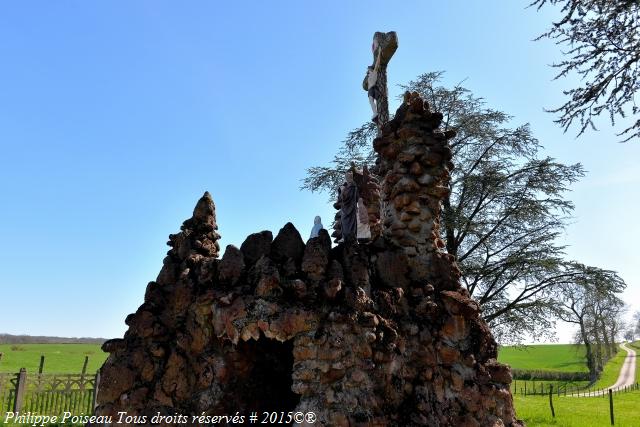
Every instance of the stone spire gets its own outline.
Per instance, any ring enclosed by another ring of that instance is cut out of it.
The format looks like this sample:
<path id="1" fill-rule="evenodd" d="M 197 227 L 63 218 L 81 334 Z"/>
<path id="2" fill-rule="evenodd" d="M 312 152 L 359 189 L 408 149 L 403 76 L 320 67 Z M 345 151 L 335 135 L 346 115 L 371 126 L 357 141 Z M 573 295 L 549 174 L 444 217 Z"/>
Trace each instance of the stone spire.
<path id="1" fill-rule="evenodd" d="M 127 316 L 125 322 L 129 327 L 123 339 L 108 340 L 103 346 L 103 350 L 112 354 L 101 368 L 101 378 L 97 401 L 104 402 L 99 412 L 112 414 L 114 410 L 134 410 L 141 414 L 143 408 L 150 414 L 157 410 L 163 412 L 174 404 L 171 397 L 175 395 L 185 397 L 188 389 L 195 381 L 194 372 L 185 372 L 187 361 L 184 353 L 195 352 L 204 345 L 205 337 L 197 328 L 180 329 L 186 324 L 195 324 L 196 314 L 188 309 L 196 302 L 197 296 L 202 290 L 213 285 L 212 280 L 217 269 L 216 264 L 219 251 L 215 206 L 210 194 L 206 191 L 195 206 L 192 217 L 184 222 L 179 233 L 170 235 L 167 243 L 171 248 L 163 261 L 163 266 L 155 282 L 151 282 L 147 285 L 144 302 L 136 312 Z M 156 387 L 142 386 L 152 381 Z"/>
<path id="2" fill-rule="evenodd" d="M 432 268 L 444 261 L 451 264 L 452 258 L 443 251 L 444 243 L 440 238 L 440 217 L 442 200 L 449 192 L 449 172 L 453 167 L 451 161 L 452 153 L 446 141 L 456 135 L 454 132 L 442 133 L 438 128 L 442 120 L 442 114 L 430 111 L 428 104 L 416 93 L 407 92 L 404 96 L 404 101 L 394 118 L 383 128 L 382 135 L 374 140 L 374 148 L 380 157 L 379 171 L 383 178 L 381 194 L 383 209 L 383 233 L 390 241 L 403 248 L 408 258 L 412 281 L 431 281 L 438 284 L 444 289 L 458 287 L 459 272 L 456 266 L 453 271 L 454 275 L 445 282 L 441 268 Z"/>
<path id="3" fill-rule="evenodd" d="M 194 209 L 192 217 L 184 221 L 181 227 L 181 232 L 170 235 L 167 244 L 173 248 L 168 252 L 163 262 L 163 267 L 156 280 L 159 285 L 175 284 L 177 279 L 187 271 L 191 277 L 197 271 L 203 277 L 210 276 L 209 268 L 212 264 L 212 260 L 219 256 L 219 242 L 220 236 L 217 231 L 218 227 L 216 222 L 215 205 L 209 192 L 205 192 L 203 196 L 199 199 Z"/>

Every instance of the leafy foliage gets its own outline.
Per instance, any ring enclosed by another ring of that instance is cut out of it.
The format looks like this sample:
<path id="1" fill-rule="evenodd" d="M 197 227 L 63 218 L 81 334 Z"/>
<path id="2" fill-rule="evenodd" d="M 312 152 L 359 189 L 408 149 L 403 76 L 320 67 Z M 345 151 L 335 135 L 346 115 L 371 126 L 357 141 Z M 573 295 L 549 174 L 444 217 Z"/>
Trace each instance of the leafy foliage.
<path id="1" fill-rule="evenodd" d="M 640 88 L 640 0 L 535 0 L 531 5 L 539 9 L 547 4 L 560 5 L 563 16 L 559 22 L 553 24 L 550 30 L 539 37 L 555 40 L 556 44 L 569 47 L 565 54 L 568 58 L 552 66 L 560 70 L 555 79 L 574 73 L 582 79 L 582 85 L 564 92 L 568 99 L 563 105 L 549 111 L 560 114 L 557 121 L 566 131 L 575 121 L 580 123 L 579 136 L 589 127 L 596 129 L 593 119 L 603 113 L 607 113 L 613 126 L 617 118 L 624 118 L 630 113 L 636 119 L 618 134 L 628 141 L 634 138 L 640 138 L 640 109 L 634 101 L 634 95 Z"/>
<path id="2" fill-rule="evenodd" d="M 324 191 L 329 193 L 331 202 L 335 201 L 338 190 L 343 183 L 345 178 L 344 174 L 349 168 L 352 162 L 360 166 L 368 165 L 371 166 L 375 164 L 376 155 L 370 143 L 376 135 L 377 131 L 376 125 L 371 122 L 367 122 L 358 128 L 350 132 L 332 161 L 330 166 L 315 166 L 307 169 L 307 175 L 303 180 L 303 184 L 300 189 L 307 189 L 313 192 L 320 191 Z"/>

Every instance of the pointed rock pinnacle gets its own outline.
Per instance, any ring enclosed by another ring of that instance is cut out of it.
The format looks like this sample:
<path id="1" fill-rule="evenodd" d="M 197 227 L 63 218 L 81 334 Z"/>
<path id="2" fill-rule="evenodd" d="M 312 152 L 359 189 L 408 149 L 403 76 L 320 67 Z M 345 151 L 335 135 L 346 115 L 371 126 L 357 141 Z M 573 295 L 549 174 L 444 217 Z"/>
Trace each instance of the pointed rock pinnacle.
<path id="1" fill-rule="evenodd" d="M 201 198 L 200 198 L 195 207 L 193 213 L 193 220 L 197 222 L 202 222 L 213 225 L 215 230 L 217 228 L 215 210 L 215 205 L 211 196 L 207 190 Z"/>

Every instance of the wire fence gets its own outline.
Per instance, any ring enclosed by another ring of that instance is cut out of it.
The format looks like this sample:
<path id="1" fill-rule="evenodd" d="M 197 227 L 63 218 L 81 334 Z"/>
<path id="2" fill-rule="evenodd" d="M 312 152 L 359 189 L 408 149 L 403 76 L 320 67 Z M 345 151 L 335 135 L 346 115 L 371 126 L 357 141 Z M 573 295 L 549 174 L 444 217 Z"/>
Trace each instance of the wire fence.
<path id="1" fill-rule="evenodd" d="M 562 395 L 564 403 L 569 402 L 563 397 L 573 398 L 571 397 L 592 398 L 599 400 L 602 399 L 609 402 L 602 404 L 593 404 L 601 408 L 600 415 L 603 415 L 602 410 L 608 409 L 608 417 L 611 425 L 615 425 L 616 414 L 615 413 L 615 396 L 640 391 L 640 383 L 635 383 L 630 385 L 619 387 L 613 387 L 597 389 L 593 389 L 588 387 L 575 390 L 568 389 L 554 388 L 554 384 L 548 384 L 546 389 L 543 387 L 533 389 L 529 387 L 526 392 L 524 387 L 521 391 L 521 396 L 537 396 L 548 395 L 549 409 L 552 418 L 556 418 L 556 408 L 554 405 L 554 396 L 556 400 Z"/>
<path id="2" fill-rule="evenodd" d="M 514 380 L 511 389 L 512 393 L 524 396 L 547 395 L 550 389 L 553 389 L 553 393 L 559 396 L 594 397 L 600 396 L 604 397 L 608 394 L 608 390 L 611 390 L 613 394 L 630 392 L 640 390 L 640 383 L 635 383 L 630 385 L 618 387 L 611 387 L 595 388 L 585 385 L 550 382 L 522 381 Z"/>

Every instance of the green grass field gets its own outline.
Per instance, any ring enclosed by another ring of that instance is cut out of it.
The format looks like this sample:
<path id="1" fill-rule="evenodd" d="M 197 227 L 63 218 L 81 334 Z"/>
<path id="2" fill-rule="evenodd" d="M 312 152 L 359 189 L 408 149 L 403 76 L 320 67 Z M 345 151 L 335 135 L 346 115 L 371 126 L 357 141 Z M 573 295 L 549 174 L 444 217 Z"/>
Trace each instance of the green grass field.
<path id="1" fill-rule="evenodd" d="M 583 345 L 561 344 L 544 344 L 542 345 L 534 345 L 522 347 L 515 347 L 507 346 L 499 348 L 499 361 L 508 364 L 514 369 L 529 370 L 540 370 L 560 372 L 588 372 L 585 363 L 585 351 Z"/>
<path id="2" fill-rule="evenodd" d="M 514 395 L 517 417 L 524 420 L 528 427 L 602 427 L 610 425 L 608 397 L 554 397 L 553 401 L 556 417 L 552 418 L 550 410 L 548 397 L 542 396 L 526 396 Z M 640 427 L 640 391 L 614 394 L 614 404 L 615 426 L 622 427 Z"/>
<path id="3" fill-rule="evenodd" d="M 539 390 L 541 383 L 548 391 L 548 385 L 553 383 L 555 388 L 563 382 L 543 381 L 524 381 L 518 380 L 511 384 L 518 417 L 526 422 L 529 427 L 595 427 L 610 425 L 609 418 L 608 399 L 601 397 L 567 397 L 554 395 L 555 418 L 551 417 L 548 396 L 523 396 L 519 391 L 526 383 L 528 388 L 535 387 Z M 85 356 L 89 356 L 88 372 L 93 373 L 101 366 L 107 356 L 98 345 L 82 344 L 23 344 L 15 345 L 5 344 L 0 346 L 0 352 L 4 353 L 0 363 L 0 372 L 17 372 L 22 367 L 26 367 L 29 372 L 37 372 L 41 353 L 45 355 L 45 372 L 54 373 L 77 373 L 81 371 Z M 583 347 L 574 345 L 532 345 L 524 348 L 510 347 L 501 347 L 499 354 L 499 361 L 510 364 L 514 369 L 533 370 L 546 370 L 558 372 L 585 372 Z M 640 427 L 640 391 L 614 394 L 615 426 Z M 610 386 L 616 381 L 622 361 L 627 352 L 621 350 L 605 367 L 601 379 L 596 383 L 595 388 Z M 568 383 L 571 387 L 586 387 L 587 381 Z M 640 341 L 636 341 L 633 346 L 640 354 Z M 640 365 L 635 376 L 640 382 Z"/>
<path id="4" fill-rule="evenodd" d="M 636 364 L 635 379 L 636 383 L 640 383 L 640 341 L 635 341 L 637 342 L 630 343 L 632 344 L 627 346 L 636 351 Z"/>
<path id="5" fill-rule="evenodd" d="M 17 372 L 24 367 L 29 372 L 38 372 L 41 354 L 45 356 L 44 373 L 80 373 L 84 362 L 85 356 L 89 357 L 87 372 L 92 373 L 96 372 L 106 359 L 108 355 L 102 351 L 99 345 L 91 344 L 0 344 L 0 353 L 4 353 L 0 361 L 0 372 Z"/>
<path id="6" fill-rule="evenodd" d="M 635 375 L 637 384 L 638 383 L 640 383 L 640 339 L 639 341 L 635 341 L 630 344 L 629 347 L 636 351 L 636 375 Z"/>
<path id="7" fill-rule="evenodd" d="M 556 417 L 551 416 L 548 396 L 524 396 L 519 392 L 514 394 L 517 417 L 524 420 L 529 427 L 546 427 L 550 426 L 561 427 L 597 427 L 610 425 L 608 397 L 567 397 L 554 395 L 553 399 Z M 614 406 L 615 426 L 634 427 L 640 426 L 640 391 L 614 394 Z M 604 388 L 614 384 L 619 374 L 620 368 L 626 354 L 625 350 L 621 350 L 605 366 L 601 378 L 590 389 Z M 525 381 L 517 381 L 517 388 L 521 389 Z M 640 368 L 637 364 L 636 379 L 640 378 Z M 525 361 L 525 364 L 537 366 L 532 362 Z M 531 387 L 533 381 L 527 381 L 528 386 Z M 538 388 L 542 382 L 535 382 Z M 547 387 L 550 382 L 546 382 L 543 386 Z M 535 349 L 531 354 L 538 354 Z M 584 387 L 587 383 L 581 382 Z M 513 392 L 515 381 L 512 385 Z"/>
<path id="8" fill-rule="evenodd" d="M 579 370 L 586 372 L 586 366 L 575 367 L 585 360 L 578 357 L 582 350 L 582 346 L 566 345 L 533 345 L 522 349 L 515 347 L 503 347 L 500 351 L 500 361 L 510 364 L 515 369 L 554 371 L 564 372 L 572 367 L 571 371 Z M 578 388 L 600 389 L 613 385 L 617 379 L 626 354 L 625 350 L 619 349 L 618 353 L 607 363 L 598 381 L 591 385 L 586 381 L 573 381 L 573 382 L 545 380 L 532 381 L 516 380 L 511 385 L 512 392 L 522 394 L 525 386 L 529 392 L 533 389 L 540 391 L 541 384 L 546 391 L 551 383 L 557 391 L 558 386 L 569 387 L 569 390 Z M 640 365 L 636 371 L 636 378 L 640 383 Z M 550 361 L 547 368 L 545 361 Z M 640 343 L 636 344 L 640 347 Z"/>

